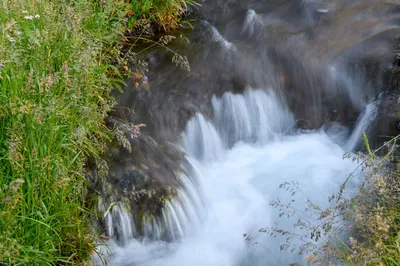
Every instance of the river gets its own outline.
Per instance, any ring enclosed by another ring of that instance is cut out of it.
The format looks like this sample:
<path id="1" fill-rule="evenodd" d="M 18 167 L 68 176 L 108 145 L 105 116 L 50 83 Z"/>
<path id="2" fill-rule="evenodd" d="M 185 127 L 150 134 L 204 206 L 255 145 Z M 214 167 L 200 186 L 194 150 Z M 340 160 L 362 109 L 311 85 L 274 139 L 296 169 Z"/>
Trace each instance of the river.
<path id="1" fill-rule="evenodd" d="M 363 175 L 361 171 L 354 172 L 358 165 L 350 159 L 343 159 L 344 153 L 357 151 L 362 145 L 362 134 L 370 132 L 379 108 L 379 96 L 383 89 L 379 75 L 390 65 L 394 40 L 399 24 L 399 9 L 394 1 L 370 0 L 350 1 L 288 0 L 284 1 L 242 0 L 202 0 L 202 6 L 195 13 L 197 20 L 189 37 L 191 44 L 185 45 L 175 44 L 181 52 L 187 54 L 192 68 L 190 75 L 182 73 L 176 68 L 168 67 L 149 56 L 152 70 L 148 77 L 154 94 L 158 93 L 159 108 L 149 116 L 163 116 L 163 128 L 176 127 L 176 110 L 191 105 L 191 114 L 175 139 L 176 145 L 185 153 L 177 196 L 166 204 L 159 217 L 150 217 L 144 221 L 144 233 L 139 237 L 135 235 L 135 225 L 130 214 L 118 207 L 113 213 L 119 217 L 118 233 L 124 239 L 123 243 L 110 240 L 110 247 L 102 250 L 108 254 L 108 265 L 137 266 L 191 266 L 286 265 L 290 263 L 304 263 L 304 257 L 288 250 L 281 250 L 286 237 L 271 237 L 259 229 L 277 227 L 308 237 L 308 233 L 293 227 L 300 217 L 312 224 L 318 220 L 318 213 L 306 210 L 309 200 L 324 209 L 330 205 L 328 198 L 339 191 L 341 185 L 352 174 L 345 196 L 353 196 Z M 296 213 L 289 217 L 271 204 L 271 200 L 290 205 Z M 113 219 L 109 213 L 107 223 L 112 224 Z M 291 240 L 293 245 L 302 245 L 296 240 Z M 164 129 L 166 137 L 173 133 Z M 177 89 L 179 96 L 171 96 Z"/>

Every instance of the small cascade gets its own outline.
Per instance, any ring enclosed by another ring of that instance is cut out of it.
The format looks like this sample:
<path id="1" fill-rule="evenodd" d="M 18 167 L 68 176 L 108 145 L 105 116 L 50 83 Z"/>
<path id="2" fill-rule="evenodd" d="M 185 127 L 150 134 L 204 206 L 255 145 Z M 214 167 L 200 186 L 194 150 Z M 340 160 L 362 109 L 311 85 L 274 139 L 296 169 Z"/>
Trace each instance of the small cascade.
<path id="1" fill-rule="evenodd" d="M 253 90 L 247 88 L 244 92 L 244 96 L 246 100 L 248 109 L 251 116 L 250 122 L 252 123 L 253 138 L 260 142 L 264 143 L 279 135 L 290 133 L 294 125 L 294 120 L 293 116 L 286 106 L 286 103 L 280 99 L 278 97 L 272 90 L 265 91 L 261 89 Z"/>
<path id="2" fill-rule="evenodd" d="M 246 33 L 250 35 L 251 37 L 255 31 L 257 27 L 263 26 L 263 22 L 262 20 L 253 9 L 251 9 L 247 12 L 243 28 L 242 33 Z"/>
<path id="3" fill-rule="evenodd" d="M 202 24 L 209 28 L 211 35 L 212 40 L 216 42 L 221 43 L 223 47 L 227 49 L 228 51 L 230 50 L 234 50 L 235 48 L 233 44 L 225 39 L 217 29 L 207 21 L 201 21 Z"/>
<path id="4" fill-rule="evenodd" d="M 328 82 L 331 82 L 330 87 L 335 87 L 339 88 L 344 91 L 355 107 L 360 109 L 364 107 L 366 103 L 364 97 L 360 97 L 360 95 L 367 94 L 368 96 L 368 89 L 366 85 L 367 84 L 363 84 L 363 78 L 361 74 L 357 76 L 351 75 L 349 74 L 349 70 L 342 66 L 336 65 L 330 65 L 328 69 L 329 69 L 329 75 L 327 79 Z"/>
<path id="5" fill-rule="evenodd" d="M 160 219 L 158 219 L 152 215 L 151 216 L 147 216 L 143 217 L 143 228 L 144 242 L 148 242 L 149 241 L 162 239 L 162 225 Z"/>
<path id="6" fill-rule="evenodd" d="M 186 152 L 190 155 L 199 160 L 211 161 L 221 156 L 224 149 L 222 141 L 215 128 L 210 121 L 206 120 L 202 114 L 198 113 L 187 123 L 186 130 L 184 141 L 184 147 L 186 147 Z"/>
<path id="7" fill-rule="evenodd" d="M 200 188 L 198 187 L 197 183 L 187 176 L 183 174 L 180 177 L 182 188 L 178 190 L 178 195 L 172 200 L 167 203 L 162 212 L 162 217 L 166 230 L 168 230 L 169 238 L 174 241 L 181 240 L 186 236 L 190 235 L 192 231 L 199 227 L 202 218 L 201 215 L 203 207 Z M 195 165 L 196 164 L 189 161 L 187 162 L 190 166 L 192 179 L 199 175 L 200 175 L 199 170 Z"/>
<path id="8" fill-rule="evenodd" d="M 197 227 L 198 227 L 201 221 L 201 211 L 203 207 L 201 196 L 201 192 L 196 182 L 198 176 L 202 175 L 201 171 L 196 162 L 188 157 L 183 168 L 185 172 L 189 174 L 190 178 L 184 172 L 178 177 L 181 185 L 177 190 L 176 195 L 173 199 L 167 201 L 159 218 L 152 215 L 144 215 L 142 223 L 142 238 L 144 242 L 165 240 L 166 241 L 180 241 L 189 233 Z M 107 211 L 105 204 L 102 208 L 102 212 L 105 216 L 104 221 L 107 236 L 115 241 L 119 245 L 124 246 L 138 236 L 131 212 L 123 207 L 123 203 L 120 203 L 109 206 Z"/>
<path id="9" fill-rule="evenodd" d="M 228 145 L 231 146 L 238 141 L 242 140 L 245 141 L 249 141 L 252 136 L 252 125 L 250 122 L 250 115 L 246 101 L 244 95 L 239 94 L 226 93 L 219 99 L 214 96 L 212 100 L 216 124 L 218 125 L 219 130 L 222 134 L 222 139 L 226 140 Z"/>
<path id="10" fill-rule="evenodd" d="M 106 211 L 105 205 L 102 206 L 102 212 L 107 214 L 105 218 L 105 226 L 106 232 L 108 237 L 116 240 L 120 245 L 124 245 L 128 243 L 132 238 L 136 236 L 136 230 L 133 221 L 132 217 L 129 212 L 124 209 L 118 204 L 109 206 L 110 210 Z"/>
<path id="11" fill-rule="evenodd" d="M 225 93 L 220 99 L 214 96 L 212 100 L 215 124 L 217 125 L 222 137 L 230 147 L 238 141 L 257 142 L 266 142 L 281 134 L 286 133 L 291 130 L 294 124 L 294 120 L 292 115 L 282 102 L 272 90 L 265 91 L 261 89 L 253 90 L 249 88 L 242 94 Z"/>
<path id="12" fill-rule="evenodd" d="M 346 144 L 346 150 L 351 151 L 355 151 L 362 141 L 363 137 L 363 132 L 364 132 L 368 135 L 368 131 L 370 130 L 370 126 L 371 124 L 375 119 L 377 115 L 378 111 L 378 103 L 379 102 L 375 101 L 370 103 L 365 107 L 365 109 L 360 116 L 356 123 L 356 125 L 351 135 Z"/>

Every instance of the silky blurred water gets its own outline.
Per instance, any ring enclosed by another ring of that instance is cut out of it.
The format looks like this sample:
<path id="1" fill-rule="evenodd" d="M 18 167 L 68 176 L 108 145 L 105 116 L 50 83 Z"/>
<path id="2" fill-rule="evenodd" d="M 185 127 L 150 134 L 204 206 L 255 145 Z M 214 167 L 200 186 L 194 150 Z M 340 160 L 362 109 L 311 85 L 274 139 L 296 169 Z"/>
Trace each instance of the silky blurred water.
<path id="1" fill-rule="evenodd" d="M 108 265 L 145 266 L 191 266 L 284 265 L 303 262 L 296 252 L 280 251 L 285 238 L 272 238 L 260 232 L 260 228 L 276 227 L 302 234 L 307 234 L 292 227 L 300 217 L 311 223 L 318 220 L 317 214 L 304 212 L 308 199 L 323 208 L 329 206 L 328 198 L 339 190 L 342 183 L 353 173 L 344 196 L 352 196 L 361 176 L 361 172 L 352 173 L 358 166 L 350 160 L 343 159 L 343 155 L 360 147 L 363 132 L 368 132 L 377 115 L 379 102 L 375 100 L 382 89 L 379 75 L 389 64 L 392 55 L 390 51 L 400 24 L 398 1 L 382 0 L 278 0 L 274 1 L 252 0 L 203 0 L 197 21 L 190 37 L 193 43 L 178 51 L 188 55 L 192 72 L 185 75 L 169 64 L 158 63 L 157 58 L 150 58 L 158 72 L 149 74 L 153 105 L 149 117 L 158 121 L 164 132 L 177 125 L 174 110 L 194 106 L 195 113 L 188 122 L 178 144 L 186 154 L 177 197 L 167 203 L 159 217 L 146 217 L 143 223 L 144 231 L 140 238 L 135 239 L 135 226 L 129 210 L 119 207 L 106 215 L 110 247 L 101 249 L 106 254 Z M 269 202 L 278 198 L 283 203 L 290 203 L 299 213 L 292 217 L 280 216 L 278 211 Z M 297 185 L 299 193 L 292 195 L 279 186 L 286 182 Z M 253 236 L 247 241 L 244 234 Z M 130 97 L 125 96 L 128 106 Z"/>
<path id="2" fill-rule="evenodd" d="M 337 192 L 341 185 L 357 166 L 351 161 L 342 159 L 346 146 L 340 147 L 331 137 L 342 137 L 331 133 L 329 137 L 323 130 L 300 132 L 293 128 L 293 118 L 285 105 L 267 90 L 250 90 L 245 92 L 246 96 L 229 94 L 219 99 L 215 98 L 215 119 L 208 119 L 200 114 L 195 115 L 188 124 L 184 137 L 184 147 L 188 154 L 188 159 L 192 166 L 192 172 L 196 182 L 187 182 L 181 193 L 192 192 L 186 196 L 182 196 L 164 210 L 176 222 L 167 225 L 180 236 L 175 242 L 151 241 L 140 242 L 133 239 L 125 247 L 113 246 L 109 264 L 114 265 L 204 265 L 208 266 L 215 265 L 225 266 L 238 265 L 282 265 L 281 263 L 301 262 L 302 259 L 291 253 L 280 251 L 280 246 L 284 240 L 269 238 L 264 234 L 259 232 L 261 228 L 278 226 L 291 231 L 299 216 L 289 218 L 279 219 L 277 210 L 270 206 L 269 201 L 279 198 L 283 204 L 296 200 L 291 204 L 302 213 L 307 206 L 306 201 L 310 200 L 323 207 L 328 207 L 328 197 Z M 302 195 L 294 196 L 278 186 L 285 182 L 297 182 Z M 229 134 L 234 135 L 236 142 L 232 147 L 224 146 L 221 135 L 230 140 Z M 262 245 L 254 246 L 254 240 L 246 241 L 244 234 L 251 234 Z M 244 97 L 255 100 L 244 106 Z M 268 129 L 268 139 L 261 133 L 263 129 Z M 356 173 L 351 181 L 356 184 L 359 177 Z M 242 122 L 232 126 L 229 120 Z M 311 221 L 318 218 L 306 213 Z M 243 118 L 243 112 L 247 112 L 247 117 Z M 215 128 L 216 123 L 220 126 L 219 130 Z M 202 202 L 195 206 L 194 202 Z"/>

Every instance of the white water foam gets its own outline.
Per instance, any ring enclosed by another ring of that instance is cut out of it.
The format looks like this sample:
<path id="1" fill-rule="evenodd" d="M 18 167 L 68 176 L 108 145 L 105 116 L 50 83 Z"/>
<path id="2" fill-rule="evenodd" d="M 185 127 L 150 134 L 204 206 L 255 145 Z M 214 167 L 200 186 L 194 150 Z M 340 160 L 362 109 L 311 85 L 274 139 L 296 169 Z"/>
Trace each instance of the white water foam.
<path id="1" fill-rule="evenodd" d="M 108 265 L 145 266 L 187 266 L 284 265 L 289 263 L 302 262 L 302 258 L 287 252 L 280 251 L 280 246 L 285 240 L 279 238 L 273 239 L 259 232 L 260 228 L 275 226 L 277 222 L 282 229 L 292 230 L 299 216 L 279 220 L 279 212 L 268 204 L 278 197 L 284 204 L 296 199 L 292 204 L 295 209 L 302 210 L 306 207 L 306 201 L 311 200 L 323 208 L 328 206 L 328 197 L 339 190 L 341 184 L 357 166 L 352 161 L 342 159 L 345 150 L 337 144 L 323 130 L 304 134 L 285 135 L 286 130 L 293 126 L 293 118 L 283 102 L 272 91 L 254 90 L 249 89 L 242 95 L 226 94 L 221 98 L 213 98 L 215 120 L 208 120 L 198 113 L 188 124 L 184 138 L 185 148 L 194 158 L 188 157 L 188 162 L 190 175 L 182 177 L 183 187 L 174 201 L 168 204 L 164 210 L 162 219 L 173 241 L 169 242 L 161 241 L 161 238 L 150 241 L 140 241 L 133 239 L 126 246 L 111 245 L 111 254 L 108 260 Z M 302 193 L 293 197 L 278 186 L 283 182 L 297 182 Z M 221 140 L 230 139 L 235 142 L 230 149 L 224 149 Z M 243 235 L 248 233 L 255 237 L 260 245 L 254 246 L 254 241 L 246 241 Z M 310 222 L 318 217 L 305 216 Z M 210 158 L 205 152 L 210 152 Z"/>
<path id="2" fill-rule="evenodd" d="M 300 259 L 289 253 L 279 252 L 279 246 L 283 243 L 259 234 L 257 230 L 263 227 L 274 226 L 275 222 L 279 222 L 281 228 L 290 229 L 299 217 L 277 220 L 277 211 L 269 206 L 269 201 L 278 197 L 284 202 L 289 202 L 292 198 L 278 186 L 285 181 L 295 181 L 300 183 L 300 189 L 305 193 L 305 197 L 296 198 L 295 208 L 302 210 L 305 206 L 305 201 L 309 199 L 323 206 L 328 204 L 328 196 L 336 192 L 344 180 L 354 169 L 355 165 L 348 161 L 343 161 L 342 156 L 344 151 L 322 132 L 311 134 L 285 137 L 279 141 L 264 145 L 239 144 L 225 154 L 225 159 L 215 163 L 203 163 L 201 169 L 201 178 L 198 185 L 204 193 L 204 207 L 196 210 L 204 219 L 200 226 L 180 243 L 153 242 L 143 243 L 133 240 L 128 246 L 115 248 L 115 261 L 110 265 L 177 266 L 182 265 L 205 266 L 217 265 L 224 266 L 230 266 L 243 264 L 254 265 L 284 265 L 280 263 L 296 262 Z M 243 233 L 249 233 L 258 238 L 265 248 L 255 247 L 243 237 Z"/>

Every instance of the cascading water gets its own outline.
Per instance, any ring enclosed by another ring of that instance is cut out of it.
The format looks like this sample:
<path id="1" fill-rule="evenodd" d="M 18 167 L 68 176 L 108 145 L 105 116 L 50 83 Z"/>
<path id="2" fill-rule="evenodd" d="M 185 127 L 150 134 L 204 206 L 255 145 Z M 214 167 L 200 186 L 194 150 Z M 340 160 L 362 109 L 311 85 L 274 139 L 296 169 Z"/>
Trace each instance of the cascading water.
<path id="1" fill-rule="evenodd" d="M 184 140 L 184 147 L 186 148 L 186 152 L 192 156 L 201 160 L 209 161 L 214 160 L 218 158 L 223 154 L 224 146 L 215 127 L 201 114 L 197 113 L 193 119 L 188 122 L 186 136 Z"/>
<path id="2" fill-rule="evenodd" d="M 222 139 L 226 141 L 228 146 L 231 146 L 239 141 L 251 141 L 266 142 L 271 140 L 278 134 L 287 133 L 292 129 L 294 123 L 292 114 L 280 102 L 272 90 L 267 91 L 246 89 L 242 94 L 225 93 L 220 100 L 214 96 L 212 101 L 215 118 L 215 123 L 218 127 L 222 135 Z"/>
<path id="3" fill-rule="evenodd" d="M 326 205 L 328 196 L 338 190 L 341 184 L 355 168 L 355 164 L 343 160 L 344 147 L 339 147 L 323 130 L 300 134 L 295 132 L 293 118 L 284 102 L 270 91 L 248 89 L 241 95 L 225 94 L 222 98 L 213 98 L 214 118 L 208 119 L 197 113 L 188 123 L 183 137 L 184 148 L 188 154 L 188 163 L 191 167 L 192 178 L 196 179 L 196 184 L 187 177 L 182 175 L 184 185 L 177 198 L 166 206 L 163 213 L 164 226 L 170 231 L 174 241 L 164 243 L 161 238 L 143 242 L 132 239 L 130 243 L 122 247 L 114 246 L 108 263 L 112 265 L 227 265 L 278 265 L 301 260 L 287 253 L 284 258 L 275 254 L 279 251 L 279 245 L 257 232 L 260 228 L 274 225 L 278 221 L 276 211 L 269 206 L 269 201 L 279 197 L 288 196 L 278 187 L 282 182 L 289 181 L 298 182 L 307 196 L 298 201 L 296 208 L 302 209 L 307 199 Z M 257 249 L 242 236 L 246 233 L 254 235 L 263 246 Z M 281 226 L 290 228 L 297 218 L 292 218 L 284 221 L 279 221 Z M 230 149 L 223 145 L 223 140 L 235 142 Z M 283 203 L 292 199 L 290 197 L 281 199 Z"/>
<path id="4" fill-rule="evenodd" d="M 374 101 L 376 102 L 369 103 L 365 108 L 364 112 L 361 114 L 351 135 L 347 142 L 347 150 L 349 151 L 353 151 L 356 149 L 363 138 L 363 133 L 368 133 L 369 128 L 371 124 L 375 119 L 377 115 L 378 111 L 378 102 Z"/>
<path id="5" fill-rule="evenodd" d="M 161 78 L 150 83 L 159 85 L 165 94 L 164 87 L 187 87 L 183 94 L 195 98 L 189 105 L 197 105 L 206 98 L 212 111 L 206 112 L 201 108 L 196 108 L 182 134 L 180 146 L 186 155 L 178 181 L 180 185 L 174 198 L 167 201 L 159 216 L 146 216 L 142 222 L 143 232 L 138 234 L 130 212 L 120 204 L 115 206 L 107 213 L 105 221 L 110 246 L 102 251 L 107 254 L 108 265 L 137 266 L 191 266 L 284 265 L 303 262 L 303 258 L 294 253 L 279 250 L 285 239 L 273 239 L 260 232 L 260 228 L 278 226 L 291 231 L 299 216 L 279 219 L 279 211 L 270 206 L 270 201 L 278 198 L 283 203 L 291 202 L 294 209 L 303 210 L 308 200 L 316 203 L 322 208 L 329 206 L 328 197 L 338 191 L 341 185 L 357 166 L 353 161 L 343 159 L 343 153 L 355 151 L 361 142 L 363 132 L 367 132 L 377 113 L 379 102 L 373 101 L 378 91 L 374 82 L 367 82 L 368 74 L 351 64 L 352 53 L 361 53 L 366 49 L 355 45 L 372 42 L 373 37 L 396 27 L 396 14 L 387 6 L 380 8 L 375 0 L 355 1 L 279 0 L 268 3 L 259 0 L 225 1 L 207 1 L 203 0 L 204 15 L 199 24 L 206 33 L 204 45 L 192 59 L 192 72 L 188 77 L 176 78 L 168 68 L 154 75 Z M 286 181 L 298 184 L 300 195 L 290 195 L 278 186 Z M 350 181 L 347 192 L 351 194 L 361 173 L 355 173 Z M 172 109 L 172 99 L 163 97 L 160 107 L 167 98 L 164 111 Z M 350 30 L 344 30 L 343 24 L 353 27 L 357 34 L 349 36 Z M 319 218 L 308 215 L 304 218 L 311 223 Z M 362 12 L 369 9 L 368 19 Z M 252 236 L 250 240 L 245 240 L 244 234 Z M 345 12 L 348 8 L 356 19 Z M 387 14 L 387 20 L 377 19 Z M 365 18 L 365 24 L 357 18 Z M 348 42 L 340 42 L 345 38 L 349 38 Z"/>

